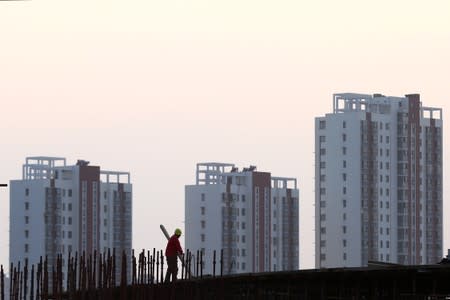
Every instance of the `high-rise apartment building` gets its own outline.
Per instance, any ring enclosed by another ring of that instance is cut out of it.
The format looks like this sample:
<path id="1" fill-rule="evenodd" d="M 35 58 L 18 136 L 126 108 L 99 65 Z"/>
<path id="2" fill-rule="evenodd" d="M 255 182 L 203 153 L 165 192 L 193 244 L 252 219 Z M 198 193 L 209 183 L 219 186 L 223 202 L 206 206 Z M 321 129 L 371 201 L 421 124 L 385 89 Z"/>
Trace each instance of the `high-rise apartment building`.
<path id="1" fill-rule="evenodd" d="M 272 177 L 270 173 L 256 171 L 256 167 L 252 166 L 239 171 L 235 164 L 213 163 L 198 163 L 196 174 L 196 184 L 185 186 L 185 238 L 186 248 L 191 250 L 195 255 L 198 250 L 204 252 L 204 273 L 212 274 L 213 251 L 217 250 L 217 261 L 219 261 L 220 251 L 223 250 L 223 270 L 225 274 L 290 270 L 299 269 L 299 193 L 296 179 L 290 178 Z"/>
<path id="2" fill-rule="evenodd" d="M 366 266 L 370 260 L 404 264 L 434 264 L 442 258 L 442 207 L 442 110 L 438 108 L 423 107 L 418 94 L 407 95 L 403 97 L 389 97 L 378 94 L 372 95 L 345 93 L 333 95 L 333 113 L 315 119 L 315 199 L 316 221 L 316 267 L 341 267 Z"/>
<path id="3" fill-rule="evenodd" d="M 103 171 L 97 166 L 90 166 L 87 161 L 79 160 L 75 165 L 67 166 L 65 158 L 51 157 L 28 157 L 23 167 L 23 180 L 11 180 L 10 185 L 10 261 L 15 264 L 26 259 L 31 263 L 37 263 L 41 256 L 47 256 L 50 264 L 50 270 L 58 254 L 63 254 L 63 264 L 65 264 L 68 253 L 83 253 L 103 252 L 109 249 L 115 249 L 117 256 L 125 251 L 130 256 L 132 247 L 132 186 L 130 182 L 130 174 L 126 172 Z"/>

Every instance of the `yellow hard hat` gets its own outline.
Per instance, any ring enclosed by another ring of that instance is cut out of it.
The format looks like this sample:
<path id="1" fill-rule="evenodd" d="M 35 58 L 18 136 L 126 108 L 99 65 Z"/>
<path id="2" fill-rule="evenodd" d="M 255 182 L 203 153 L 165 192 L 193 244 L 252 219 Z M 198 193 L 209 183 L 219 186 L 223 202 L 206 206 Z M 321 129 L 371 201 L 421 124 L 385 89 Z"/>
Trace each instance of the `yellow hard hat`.
<path id="1" fill-rule="evenodd" d="M 176 230 L 175 228 L 175 235 L 180 236 L 181 236 L 182 232 L 181 229 L 177 228 Z"/>

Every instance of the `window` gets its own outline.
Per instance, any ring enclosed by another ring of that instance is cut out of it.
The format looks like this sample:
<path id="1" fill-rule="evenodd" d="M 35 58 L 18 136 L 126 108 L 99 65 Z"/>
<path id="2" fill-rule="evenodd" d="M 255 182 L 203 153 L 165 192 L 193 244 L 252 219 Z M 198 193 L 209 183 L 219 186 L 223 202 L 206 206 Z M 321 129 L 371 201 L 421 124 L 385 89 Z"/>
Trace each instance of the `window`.
<path id="1" fill-rule="evenodd" d="M 390 153 L 389 149 L 386 149 L 386 156 L 389 157 Z"/>
<path id="2" fill-rule="evenodd" d="M 383 229 L 384 228 L 380 227 L 380 235 L 384 234 L 383 233 Z"/>
<path id="3" fill-rule="evenodd" d="M 324 188 L 320 188 L 320 195 L 325 195 L 326 193 L 326 189 Z"/>
<path id="4" fill-rule="evenodd" d="M 326 149 L 325 148 L 321 148 L 320 151 L 320 155 L 325 155 L 326 153 Z"/>
<path id="5" fill-rule="evenodd" d="M 343 191 L 342 189 L 344 195 L 345 195 L 347 190 L 346 191 L 346 187 L 343 187 Z"/>
<path id="6" fill-rule="evenodd" d="M 322 234 L 326 234 L 326 228 L 325 227 L 321 227 L 320 232 Z"/>
<path id="7" fill-rule="evenodd" d="M 389 248 L 390 246 L 389 241 L 386 241 L 386 248 Z"/>
<path id="8" fill-rule="evenodd" d="M 321 255 L 320 253 L 320 259 L 322 260 L 326 260 L 326 256 L 323 252 Z"/>
<path id="9" fill-rule="evenodd" d="M 346 205 L 346 200 L 344 198 L 343 202 L 343 206 L 345 209 Z"/>
<path id="10" fill-rule="evenodd" d="M 205 215 L 205 208 L 203 205 L 201 208 L 201 215 Z"/>
<path id="11" fill-rule="evenodd" d="M 346 173 L 342 173 L 342 177 L 343 181 L 346 181 L 347 178 Z"/>
<path id="12" fill-rule="evenodd" d="M 28 238 L 29 236 L 29 231 L 27 230 L 25 230 L 25 238 Z"/>
<path id="13" fill-rule="evenodd" d="M 29 216 L 25 216 L 25 224 L 29 224 Z"/>
<path id="14" fill-rule="evenodd" d="M 107 226 L 107 219 L 105 217 L 103 224 L 104 222 L 104 226 Z"/>
<path id="15" fill-rule="evenodd" d="M 321 208 L 325 208 L 326 206 L 326 202 L 324 201 L 320 201 L 320 206 Z"/>
<path id="16" fill-rule="evenodd" d="M 27 253 L 28 253 L 29 249 L 29 245 L 27 244 L 25 244 L 24 247 L 24 252 Z"/>
<path id="17" fill-rule="evenodd" d="M 25 196 L 29 196 L 29 190 L 27 187 L 25 190 Z"/>
<path id="18" fill-rule="evenodd" d="M 343 168 L 346 168 L 347 164 L 346 165 L 346 160 L 343 160 Z"/>
<path id="19" fill-rule="evenodd" d="M 346 220 L 346 213 L 343 213 L 343 220 Z"/>
<path id="20" fill-rule="evenodd" d="M 319 129 L 325 129 L 326 127 L 326 122 L 324 120 L 320 120 L 322 121 L 319 121 Z"/>
<path id="21" fill-rule="evenodd" d="M 204 229 L 205 227 L 205 221 L 203 220 L 201 220 L 201 228 Z"/>
<path id="22" fill-rule="evenodd" d="M 241 249 L 241 256 L 244 257 L 246 256 L 246 249 Z"/>
<path id="23" fill-rule="evenodd" d="M 326 175 L 325 174 L 321 174 L 320 176 L 320 180 L 321 182 L 325 182 Z"/>
<path id="24" fill-rule="evenodd" d="M 388 145 L 390 141 L 390 137 L 388 136 L 386 136 L 386 142 Z"/>
<path id="25" fill-rule="evenodd" d="M 347 258 L 347 256 L 345 252 L 343 254 L 343 260 L 346 260 Z"/>
<path id="26" fill-rule="evenodd" d="M 323 169 L 326 167 L 326 163 L 324 162 L 320 162 L 320 168 Z"/>
<path id="27" fill-rule="evenodd" d="M 246 241 L 245 235 L 242 235 L 241 238 L 241 242 L 243 243 L 247 242 Z"/>
<path id="28" fill-rule="evenodd" d="M 68 197 L 72 197 L 72 189 L 68 189 Z"/>
<path id="29" fill-rule="evenodd" d="M 346 128 L 346 121 L 343 121 L 342 126 L 343 124 L 343 128 Z"/>
<path id="30" fill-rule="evenodd" d="M 345 142 L 346 140 L 346 134 L 342 134 L 342 141 Z"/>
<path id="31" fill-rule="evenodd" d="M 205 195 L 203 192 L 201 195 L 201 201 L 205 201 Z"/>
<path id="32" fill-rule="evenodd" d="M 345 155 L 346 155 L 346 147 L 342 147 L 342 154 Z"/>
<path id="33" fill-rule="evenodd" d="M 389 235 L 389 230 L 391 229 L 387 228 L 386 229 L 386 235 Z"/>
<path id="34" fill-rule="evenodd" d="M 325 140 L 325 136 L 320 136 L 319 138 L 320 142 L 325 142 L 326 138 Z"/>
<path id="35" fill-rule="evenodd" d="M 72 203 L 68 203 L 68 211 L 72 211 Z"/>
<path id="36" fill-rule="evenodd" d="M 105 232 L 104 231 L 103 236 L 104 241 L 108 240 L 107 239 L 107 233 Z"/>
<path id="37" fill-rule="evenodd" d="M 343 244 L 343 247 L 346 247 L 347 246 L 347 242 L 346 239 L 344 239 L 342 240 Z"/>
<path id="38" fill-rule="evenodd" d="M 246 266 L 245 262 L 242 262 L 242 270 L 245 270 Z"/>
<path id="39" fill-rule="evenodd" d="M 380 244 L 380 248 L 383 248 L 383 241 L 381 239 Z"/>
<path id="40" fill-rule="evenodd" d="M 276 231 L 277 229 L 276 224 L 273 224 L 273 231 Z"/>
<path id="41" fill-rule="evenodd" d="M 25 210 L 29 210 L 29 202 L 25 202 Z"/>
<path id="42" fill-rule="evenodd" d="M 241 196 L 242 202 L 245 202 L 245 195 L 243 195 Z"/>
<path id="43" fill-rule="evenodd" d="M 246 224 L 247 223 L 243 222 L 241 224 L 243 230 L 246 229 Z"/>
<path id="44" fill-rule="evenodd" d="M 327 220 L 326 219 L 326 214 L 321 214 L 320 216 L 320 220 L 323 221 Z"/>
<path id="45" fill-rule="evenodd" d="M 321 240 L 320 242 L 320 246 L 322 247 L 326 247 L 326 241 L 325 240 Z"/>
<path id="46" fill-rule="evenodd" d="M 242 208 L 241 211 L 241 215 L 244 216 L 245 216 L 245 208 Z"/>
<path id="47" fill-rule="evenodd" d="M 107 211 L 107 205 L 104 205 L 104 213 L 108 212 Z"/>
<path id="48" fill-rule="evenodd" d="M 345 234 L 346 232 L 346 226 L 342 226 L 343 233 Z"/>
<path id="49" fill-rule="evenodd" d="M 69 239 L 73 238 L 72 237 L 72 231 L 68 231 L 68 235 L 67 233 Z"/>

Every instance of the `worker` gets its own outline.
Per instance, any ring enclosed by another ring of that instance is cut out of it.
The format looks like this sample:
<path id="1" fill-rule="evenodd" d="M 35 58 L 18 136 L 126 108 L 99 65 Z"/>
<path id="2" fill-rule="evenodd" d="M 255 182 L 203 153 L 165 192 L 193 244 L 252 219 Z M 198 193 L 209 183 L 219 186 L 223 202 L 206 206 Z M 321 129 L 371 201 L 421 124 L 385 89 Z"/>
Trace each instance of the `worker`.
<path id="1" fill-rule="evenodd" d="M 177 279 L 178 270 L 177 261 L 177 255 L 183 255 L 183 251 L 180 244 L 179 239 L 182 233 L 180 229 L 176 228 L 174 234 L 169 239 L 166 247 L 165 254 L 167 262 L 167 269 L 165 279 L 165 283 L 170 282 L 170 277 L 172 274 L 172 282 L 175 282 Z"/>

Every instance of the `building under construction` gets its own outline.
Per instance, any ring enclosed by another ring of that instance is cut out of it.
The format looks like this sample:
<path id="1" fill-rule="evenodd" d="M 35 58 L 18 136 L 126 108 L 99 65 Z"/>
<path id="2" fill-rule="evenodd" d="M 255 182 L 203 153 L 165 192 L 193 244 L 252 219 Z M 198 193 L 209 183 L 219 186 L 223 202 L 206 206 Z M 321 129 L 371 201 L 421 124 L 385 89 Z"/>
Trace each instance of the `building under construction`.
<path id="1" fill-rule="evenodd" d="M 56 268 L 50 270 L 46 259 L 35 265 L 11 265 L 10 293 L 6 294 L 3 267 L 1 269 L 1 293 L 0 300 L 11 299 L 35 299 L 39 300 L 60 299 L 115 299 L 120 300 L 143 299 L 255 299 L 387 299 L 408 300 L 450 299 L 450 264 L 446 263 L 432 265 L 404 266 L 381 263 L 370 263 L 369 267 L 353 268 L 318 269 L 308 270 L 250 273 L 225 275 L 223 251 L 213 253 L 213 261 L 209 262 L 203 261 L 203 256 L 197 252 L 197 257 L 188 251 L 184 257 L 179 280 L 174 283 L 163 283 L 164 274 L 166 267 L 162 251 L 152 251 L 142 251 L 137 257 L 122 255 L 122 260 L 117 260 L 117 256 L 112 253 L 67 256 L 67 277 L 63 279 L 62 266 L 63 256 L 57 256 Z M 212 274 L 207 276 L 202 273 L 204 263 L 209 263 L 214 266 Z M 132 270 L 131 276 L 127 273 L 128 268 Z M 54 284 L 49 286 L 50 277 Z"/>

